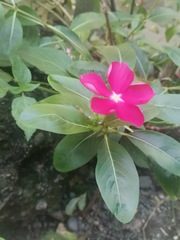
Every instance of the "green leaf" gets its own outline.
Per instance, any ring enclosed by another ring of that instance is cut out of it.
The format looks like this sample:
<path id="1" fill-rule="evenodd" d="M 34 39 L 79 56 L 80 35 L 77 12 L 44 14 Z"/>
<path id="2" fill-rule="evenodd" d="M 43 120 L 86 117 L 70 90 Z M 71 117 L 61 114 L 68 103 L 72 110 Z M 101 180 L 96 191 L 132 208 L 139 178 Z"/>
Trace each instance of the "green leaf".
<path id="1" fill-rule="evenodd" d="M 157 180 L 163 189 L 173 200 L 177 200 L 180 196 L 180 177 L 170 173 L 171 172 L 167 171 L 159 166 L 152 158 L 149 164 L 150 168 L 155 176 Z"/>
<path id="2" fill-rule="evenodd" d="M 48 81 L 49 83 L 52 87 L 53 88 L 61 93 L 65 92 L 67 93 L 74 94 L 80 97 L 89 101 L 93 94 L 84 87 L 79 80 L 79 79 L 68 77 L 61 76 L 57 75 L 51 75 L 48 77 Z"/>
<path id="3" fill-rule="evenodd" d="M 159 112 L 159 111 L 158 107 L 157 107 L 153 105 L 148 103 L 149 104 L 146 104 L 139 106 L 140 108 L 143 112 L 145 120 L 145 122 L 147 122 L 158 116 Z"/>
<path id="4" fill-rule="evenodd" d="M 78 240 L 76 234 L 74 233 L 72 233 L 68 231 L 65 229 L 62 229 L 58 230 L 58 232 L 54 232 L 48 231 L 50 232 L 46 233 L 47 234 L 40 239 L 42 240 Z"/>
<path id="5" fill-rule="evenodd" d="M 71 134 L 90 131 L 92 127 L 90 124 L 89 119 L 88 119 L 80 112 L 76 109 L 70 106 L 66 106 L 58 104 L 34 104 L 33 106 L 28 108 L 22 113 L 20 118 L 23 123 L 30 127 L 32 127 L 46 131 L 63 134 Z"/>
<path id="6" fill-rule="evenodd" d="M 23 96 L 15 98 L 12 103 L 12 115 L 16 121 L 16 123 L 24 132 L 27 140 L 29 140 L 33 134 L 36 130 L 36 129 L 32 127 L 28 127 L 21 121 L 20 116 L 23 111 L 28 107 L 35 103 L 37 101 L 33 98 L 29 97 L 27 97 L 23 95 Z"/>
<path id="7" fill-rule="evenodd" d="M 27 66 L 26 66 L 18 55 L 13 54 L 10 58 L 12 66 L 12 69 L 13 75 L 15 79 L 15 81 L 19 83 L 19 85 L 24 85 L 28 84 L 31 80 L 32 76 L 31 77 L 31 73 Z"/>
<path id="8" fill-rule="evenodd" d="M 100 2 L 96 0 L 90 0 L 92 1 L 86 0 L 76 0 L 76 6 L 74 14 L 74 16 L 78 16 L 79 14 L 87 12 L 99 12 L 100 10 Z"/>
<path id="9" fill-rule="evenodd" d="M 87 197 L 86 193 L 84 194 L 83 194 L 78 197 L 71 199 L 66 206 L 65 211 L 67 215 L 72 215 L 73 213 L 77 208 L 78 207 L 81 212 L 85 207 L 86 203 L 86 197 Z"/>
<path id="10" fill-rule="evenodd" d="M 22 27 L 19 21 L 17 20 L 16 15 L 15 13 L 14 15 L 6 19 L 1 27 L 0 32 L 0 37 L 1 35 L 0 42 L 0 56 L 1 54 L 0 60 L 3 60 L 3 57 L 8 56 L 13 52 L 19 48 L 21 44 L 23 36 L 23 32 Z"/>
<path id="11" fill-rule="evenodd" d="M 91 116 L 93 114 L 90 108 L 90 98 L 91 98 L 93 94 L 84 87 L 78 79 L 67 77 L 55 75 L 52 75 L 48 77 L 48 81 L 52 88 L 61 93 L 61 95 L 59 101 L 60 104 L 66 104 L 82 108 L 87 114 Z"/>
<path id="12" fill-rule="evenodd" d="M 22 5 L 17 8 L 20 10 L 19 12 L 18 10 L 17 14 L 17 17 L 23 26 L 32 26 L 37 25 L 37 22 L 36 21 L 40 20 L 38 15 L 37 15 L 36 11 L 35 11 L 31 8 L 25 5 Z M 26 14 L 21 13 L 23 12 L 24 12 Z M 30 16 L 25 15 L 27 14 Z M 22 12 L 20 12 L 21 10 L 22 11 Z M 32 20 L 34 19 L 35 21 Z"/>
<path id="13" fill-rule="evenodd" d="M 65 92 L 61 92 L 61 94 L 57 94 L 47 98 L 40 101 L 40 103 L 49 103 L 53 104 L 70 105 L 80 109 L 80 111 L 84 112 L 87 115 L 91 117 L 91 116 L 93 117 L 94 115 L 90 108 L 90 104 L 89 100 L 81 97 L 75 94 Z"/>
<path id="14" fill-rule="evenodd" d="M 82 194 L 81 194 L 79 198 L 78 205 L 79 210 L 81 211 L 85 208 L 86 204 L 87 193 L 86 195 L 86 193 Z"/>
<path id="15" fill-rule="evenodd" d="M 67 75 L 66 68 L 70 65 L 72 61 L 70 57 L 63 52 L 59 50 L 51 48 L 47 48 L 43 47 L 42 48 L 38 47 L 30 47 L 28 48 L 24 48 L 19 50 L 19 54 L 21 58 L 22 58 L 27 62 L 31 64 L 47 74 L 52 74 Z"/>
<path id="16" fill-rule="evenodd" d="M 84 165 L 89 161 L 96 155 L 99 143 L 100 140 L 95 133 L 79 133 L 81 134 L 76 134 L 67 136 L 63 138 L 57 146 L 54 153 L 54 165 L 57 170 L 62 172 L 66 172 L 71 171 Z"/>
<path id="17" fill-rule="evenodd" d="M 79 200 L 79 197 L 75 197 L 77 198 L 72 198 L 68 203 L 66 206 L 65 211 L 66 214 L 70 216 L 71 216 L 76 209 L 77 209 L 77 205 Z"/>
<path id="18" fill-rule="evenodd" d="M 128 135 L 129 140 L 143 152 L 148 156 L 153 159 L 163 168 L 171 173 L 175 175 L 180 176 L 180 145 L 177 141 L 170 137 L 164 134 L 156 132 L 150 131 L 144 131 L 138 130 L 140 131 L 135 131 L 130 135 Z"/>
<path id="19" fill-rule="evenodd" d="M 8 91 L 10 86 L 9 85 L 7 82 L 0 78 L 0 98 L 3 98 L 6 94 Z"/>
<path id="20" fill-rule="evenodd" d="M 0 4 L 0 22 L 4 20 L 4 9 L 1 3 Z"/>
<path id="21" fill-rule="evenodd" d="M 178 16 L 177 12 L 171 8 L 165 7 L 156 7 L 158 8 L 154 8 L 151 13 L 149 17 L 149 21 L 150 20 L 154 22 L 156 22 L 163 25 L 169 24 L 171 22 Z"/>
<path id="22" fill-rule="evenodd" d="M 130 155 L 133 160 L 138 167 L 145 168 L 149 168 L 148 163 L 148 157 L 138 148 L 133 144 L 131 142 L 127 137 L 122 137 L 120 141 L 120 143 L 127 151 Z"/>
<path id="23" fill-rule="evenodd" d="M 66 27 L 62 26 L 54 26 L 56 27 L 51 27 L 52 30 L 56 32 L 56 34 L 57 34 L 72 45 L 76 50 L 84 56 L 91 59 L 91 56 L 88 50 L 85 46 L 81 41 L 80 39 L 73 31 Z"/>
<path id="24" fill-rule="evenodd" d="M 121 11 L 117 11 L 119 12 L 109 12 L 109 19 L 111 23 L 112 27 L 113 27 L 115 23 L 115 25 L 124 26 L 124 24 L 126 24 L 130 23 L 135 19 L 136 15 L 132 15 L 128 13 Z"/>
<path id="25" fill-rule="evenodd" d="M 38 27 L 32 26 L 28 26 L 23 28 L 23 39 L 22 48 L 33 47 L 37 47 L 37 46 L 41 47 L 40 44 L 40 40 L 39 31 Z"/>
<path id="26" fill-rule="evenodd" d="M 151 86 L 156 96 L 157 95 L 163 94 L 164 90 L 164 88 L 163 88 L 161 83 L 159 79 L 154 80 L 151 84 Z"/>
<path id="27" fill-rule="evenodd" d="M 176 0 L 177 10 L 178 11 L 180 11 L 180 0 Z"/>
<path id="28" fill-rule="evenodd" d="M 133 217 L 136 212 L 139 198 L 139 180 L 137 172 L 133 161 L 128 153 L 122 146 L 115 142 L 108 140 L 106 136 L 99 148 L 98 153 L 98 160 L 96 168 L 96 180 L 102 196 L 105 202 L 110 210 L 115 216 L 118 220 L 124 223 L 131 221 Z"/>
<path id="29" fill-rule="evenodd" d="M 180 95 L 178 94 L 166 94 L 162 95 L 157 95 L 151 100 L 151 104 L 152 104 L 158 109 L 159 113 L 157 117 L 169 123 L 180 125 Z"/>
<path id="30" fill-rule="evenodd" d="M 166 41 L 169 42 L 173 36 L 177 33 L 178 30 L 176 26 L 172 26 L 168 28 L 167 28 L 165 32 Z"/>
<path id="31" fill-rule="evenodd" d="M 6 82 L 10 82 L 13 78 L 12 77 L 9 73 L 5 72 L 4 71 L 0 69 L 0 79 L 4 80 Z"/>
<path id="32" fill-rule="evenodd" d="M 129 67 L 133 69 L 135 66 L 136 60 L 136 56 L 135 52 L 131 46 L 125 43 L 118 46 L 107 46 L 97 47 L 97 48 L 100 52 L 105 58 L 108 64 L 109 64 L 114 61 L 117 61 L 122 62 L 122 61 L 126 62 L 129 66 Z"/>
<path id="33" fill-rule="evenodd" d="M 75 61 L 69 66 L 68 71 L 69 73 L 74 76 L 78 78 L 83 74 L 93 72 L 95 72 L 105 78 L 106 76 L 107 69 L 102 63 L 95 61 Z"/>
<path id="34" fill-rule="evenodd" d="M 34 90 L 40 86 L 40 84 L 27 84 L 23 86 L 20 86 L 21 92 L 29 92 Z"/>
<path id="35" fill-rule="evenodd" d="M 171 60 L 179 67 L 180 67 L 180 48 L 174 47 L 168 47 L 170 48 L 166 47 L 166 52 Z"/>
<path id="36" fill-rule="evenodd" d="M 143 51 L 139 48 L 137 44 L 133 43 L 131 45 L 133 48 L 136 54 L 136 68 L 142 78 L 147 79 L 147 77 L 149 69 L 149 62 L 147 57 Z"/>
<path id="37" fill-rule="evenodd" d="M 79 15 L 74 18 L 71 24 L 71 27 L 72 31 L 76 32 L 76 33 L 89 30 L 90 31 L 94 29 L 97 29 L 105 25 L 105 18 L 103 14 L 102 13 L 88 12 L 87 13 L 83 13 Z"/>
<path id="38" fill-rule="evenodd" d="M 10 86 L 9 84 L 9 90 L 11 93 L 16 95 L 23 92 L 28 92 L 32 91 L 37 88 L 40 84 L 27 84 L 23 86 L 17 86 L 19 87 L 15 86 Z"/>

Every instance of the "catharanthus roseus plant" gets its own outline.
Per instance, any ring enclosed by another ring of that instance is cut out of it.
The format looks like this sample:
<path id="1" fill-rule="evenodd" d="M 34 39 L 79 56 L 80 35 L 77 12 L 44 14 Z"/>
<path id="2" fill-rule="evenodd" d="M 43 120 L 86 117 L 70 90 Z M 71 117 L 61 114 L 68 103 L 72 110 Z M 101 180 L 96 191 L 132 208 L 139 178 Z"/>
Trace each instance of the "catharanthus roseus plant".
<path id="1" fill-rule="evenodd" d="M 58 171 L 65 172 L 74 170 L 86 164 L 91 160 L 97 161 L 95 169 L 95 175 L 98 187 L 105 202 L 112 213 L 123 223 L 129 222 L 137 211 L 139 198 L 139 180 L 136 166 L 150 169 L 163 189 L 175 200 L 180 196 L 180 144 L 172 138 L 159 132 L 146 130 L 148 125 L 155 124 L 174 128 L 180 125 L 180 97 L 177 93 L 169 94 L 168 91 L 179 90 L 179 86 L 166 86 L 166 81 L 161 85 L 161 79 L 155 79 L 151 71 L 156 68 L 159 72 L 170 64 L 174 71 L 165 71 L 164 78 L 170 78 L 180 64 L 180 51 L 178 46 L 159 47 L 141 40 L 138 34 L 145 26 L 145 22 L 149 20 L 159 23 L 167 22 L 166 37 L 168 42 L 179 30 L 173 25 L 178 19 L 179 4 L 176 10 L 165 8 L 152 9 L 149 15 L 141 2 L 137 14 L 131 14 L 124 12 L 105 12 L 107 18 L 100 11 L 96 0 L 96 12 L 89 12 L 76 15 L 73 20 L 67 14 L 67 19 L 60 18 L 64 25 L 58 25 L 54 26 L 44 22 L 30 6 L 24 5 L 22 0 L 12 2 L 4 0 L 0 6 L 0 67 L 11 67 L 11 74 L 7 73 L 4 69 L 0 71 L 0 97 L 4 97 L 8 91 L 15 96 L 12 102 L 12 114 L 17 124 L 25 133 L 27 140 L 38 129 L 60 134 L 64 136 L 57 146 L 54 153 L 54 166 Z M 48 74 L 48 82 L 34 80 L 28 66 L 33 66 L 40 70 L 40 74 Z M 48 92 L 50 96 L 39 101 L 29 93 L 36 89 Z M 40 36 L 37 25 L 52 33 L 52 36 Z M 58 15 L 53 6 L 50 14 Z M 66 15 L 68 11 L 59 11 Z M 76 10 L 78 13 L 78 4 Z"/>
<path id="2" fill-rule="evenodd" d="M 96 180 L 101 194 L 109 209 L 121 222 L 125 223 L 131 220 L 136 212 L 138 206 L 139 194 L 139 183 L 138 174 L 135 165 L 142 167 L 151 168 L 166 191 L 175 199 L 177 194 L 163 184 L 169 173 L 172 179 L 180 176 L 179 143 L 167 136 L 157 132 L 147 131 L 144 129 L 143 125 L 147 118 L 162 117 L 157 106 L 157 102 L 161 99 L 162 95 L 154 96 L 154 92 L 149 84 L 136 82 L 132 83 L 134 79 L 134 74 L 126 62 L 112 62 L 109 67 L 107 74 L 107 84 L 99 74 L 90 72 L 86 74 L 81 75 L 80 80 L 75 78 L 53 75 L 49 75 L 49 83 L 59 94 L 50 97 L 26 109 L 21 115 L 21 119 L 27 126 L 37 128 L 67 135 L 60 142 L 56 148 L 54 155 L 54 165 L 57 170 L 64 172 L 71 171 L 85 164 L 97 155 L 96 176 Z M 139 129 L 130 126 L 142 127 Z"/>

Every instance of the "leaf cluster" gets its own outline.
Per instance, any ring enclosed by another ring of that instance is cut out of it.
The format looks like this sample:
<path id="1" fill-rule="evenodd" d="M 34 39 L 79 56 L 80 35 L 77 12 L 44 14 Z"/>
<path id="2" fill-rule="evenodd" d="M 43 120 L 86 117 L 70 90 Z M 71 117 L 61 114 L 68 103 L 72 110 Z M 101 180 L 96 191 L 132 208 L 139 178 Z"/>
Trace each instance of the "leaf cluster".
<path id="1" fill-rule="evenodd" d="M 143 4 L 136 7 L 136 13 L 120 11 L 109 11 L 106 18 L 100 8 L 98 1 L 92 1 L 93 5 L 91 11 L 81 7 L 81 1 L 76 1 L 76 10 L 73 17 L 69 16 L 68 9 L 72 10 L 69 1 L 64 5 L 59 5 L 62 15 L 65 14 L 69 21 L 64 23 L 55 21 L 51 23 L 44 21 L 31 6 L 24 1 L 0 1 L 0 97 L 4 98 L 8 92 L 14 96 L 12 103 L 12 114 L 17 124 L 24 132 L 28 141 L 37 129 L 65 135 L 55 148 L 53 162 L 56 169 L 62 172 L 72 171 L 84 165 L 96 157 L 95 177 L 102 196 L 109 209 L 121 222 L 126 223 L 132 219 L 137 210 L 139 198 L 139 180 L 136 166 L 150 169 L 162 187 L 172 199 L 177 199 L 180 195 L 180 144 L 172 138 L 160 132 L 162 128 L 177 128 L 180 123 L 179 75 L 174 74 L 180 66 L 180 52 L 179 45 L 174 46 L 170 44 L 163 47 L 141 35 L 145 29 L 147 21 L 151 21 L 165 28 L 165 40 L 170 43 L 174 36 L 179 36 L 179 1 L 177 1 L 177 9 L 162 7 L 157 7 L 148 12 Z M 90 108 L 92 93 L 85 89 L 78 79 L 83 73 L 96 72 L 106 80 L 107 66 L 113 61 L 125 61 L 131 69 L 135 69 L 136 81 L 149 82 L 157 95 L 150 102 L 142 107 L 145 118 L 145 124 L 140 130 L 120 121 L 115 115 L 103 116 L 94 114 Z M 85 201 L 77 197 L 70 202 L 66 210 L 72 213 L 77 206 L 81 209 Z M 160 74 L 169 62 L 173 65 L 174 73 L 161 79 Z M 48 93 L 48 97 L 36 101 L 38 90 Z M 158 131 L 146 130 L 147 126 L 155 126 Z M 156 69 L 159 74 L 159 78 L 152 74 Z M 50 12 L 56 16 L 53 6 Z M 44 80 L 44 76 L 48 77 L 46 83 Z M 110 38 L 114 44 L 110 45 Z M 38 70 L 38 80 L 36 74 Z"/>

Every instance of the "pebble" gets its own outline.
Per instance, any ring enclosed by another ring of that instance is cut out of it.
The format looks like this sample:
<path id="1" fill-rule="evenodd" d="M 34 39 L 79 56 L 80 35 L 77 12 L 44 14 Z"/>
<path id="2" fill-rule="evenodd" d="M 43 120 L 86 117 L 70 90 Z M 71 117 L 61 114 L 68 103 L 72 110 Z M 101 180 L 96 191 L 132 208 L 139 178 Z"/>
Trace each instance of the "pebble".
<path id="1" fill-rule="evenodd" d="M 178 236 L 174 236 L 173 239 L 174 240 L 178 240 L 180 238 Z"/>
<path id="2" fill-rule="evenodd" d="M 40 211 L 41 210 L 45 210 L 47 207 L 47 203 L 44 199 L 40 199 L 37 203 L 35 207 L 36 210 Z"/>
<path id="3" fill-rule="evenodd" d="M 54 212 L 50 214 L 51 217 L 59 221 L 63 221 L 64 219 L 64 217 L 62 211 L 59 210 L 59 211 Z"/>
<path id="4" fill-rule="evenodd" d="M 70 230 L 74 231 L 78 231 L 78 221 L 77 217 L 72 216 L 72 217 L 69 218 L 67 222 L 67 226 Z"/>
<path id="5" fill-rule="evenodd" d="M 153 184 L 151 178 L 148 176 L 140 176 L 139 180 L 140 178 L 140 188 L 145 189 L 152 188 Z"/>

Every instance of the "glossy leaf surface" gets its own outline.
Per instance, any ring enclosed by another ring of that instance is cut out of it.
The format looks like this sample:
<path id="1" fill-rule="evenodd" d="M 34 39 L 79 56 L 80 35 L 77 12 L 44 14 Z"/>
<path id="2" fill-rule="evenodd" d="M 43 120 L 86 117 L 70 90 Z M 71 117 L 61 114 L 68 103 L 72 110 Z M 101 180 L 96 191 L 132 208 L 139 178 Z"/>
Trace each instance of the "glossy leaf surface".
<path id="1" fill-rule="evenodd" d="M 14 54 L 11 58 L 12 69 L 13 75 L 15 79 L 15 81 L 19 83 L 20 85 L 24 85 L 28 84 L 31 80 L 31 73 L 27 66 L 26 66 L 20 58 L 19 56 Z"/>
<path id="2" fill-rule="evenodd" d="M 81 113 L 76 109 L 70 106 L 61 105 L 57 104 L 36 104 L 31 107 L 26 109 L 21 115 L 21 121 L 23 121 L 27 126 L 31 127 L 35 127 L 35 128 L 56 133 L 67 134 L 71 134 L 90 131 L 91 129 L 90 123 L 88 119 Z"/>
<path id="3" fill-rule="evenodd" d="M 174 47 L 170 47 L 172 48 L 166 48 L 166 51 L 170 59 L 179 67 L 180 67 L 180 48 Z"/>
<path id="4" fill-rule="evenodd" d="M 180 125 L 180 95 L 178 94 L 166 94 L 162 95 L 156 95 L 151 101 L 151 102 L 159 111 L 159 115 L 158 113 L 157 117 L 169 123 Z"/>
<path id="5" fill-rule="evenodd" d="M 170 173 L 171 172 L 167 171 L 159 166 L 152 158 L 149 165 L 149 166 L 156 178 L 159 183 L 164 190 L 173 200 L 177 200 L 180 196 L 180 177 Z"/>
<path id="6" fill-rule="evenodd" d="M 96 180 L 102 196 L 105 202 L 109 209 L 115 216 L 120 222 L 126 223 L 130 221 L 133 217 L 136 211 L 138 203 L 139 197 L 139 180 L 137 172 L 133 161 L 128 153 L 122 146 L 115 142 L 109 140 L 105 137 L 104 141 L 101 144 L 98 151 L 98 160 L 96 168 Z"/>
<path id="7" fill-rule="evenodd" d="M 135 131 L 130 135 L 128 137 L 130 141 L 149 157 L 154 159 L 160 166 L 171 173 L 175 175 L 180 176 L 180 145 L 177 141 L 170 137 L 164 134 L 156 132 L 150 131 L 144 131 L 138 130 L 140 131 Z"/>
<path id="8" fill-rule="evenodd" d="M 74 19 L 71 24 L 71 28 L 73 31 L 79 33 L 77 32 L 87 31 L 87 28 L 90 31 L 94 29 L 95 29 L 99 28 L 105 24 L 105 18 L 103 14 L 102 13 L 88 12 L 87 13 L 83 13 L 74 18 Z"/>
<path id="9" fill-rule="evenodd" d="M 127 63 L 132 70 L 135 66 L 136 60 L 136 55 L 134 49 L 129 45 L 125 43 L 118 46 L 106 46 L 98 47 L 98 49 L 100 52 L 105 58 L 108 64 L 112 64 L 110 63 L 116 61 L 122 62 L 123 61 Z"/>
<path id="10" fill-rule="evenodd" d="M 68 75 L 66 71 L 67 67 L 71 64 L 71 58 L 63 52 L 62 51 L 51 48 L 41 47 L 30 47 L 28 48 L 23 48 L 18 51 L 19 55 L 27 62 L 31 64 L 47 74 L 51 74 Z"/>
<path id="11" fill-rule="evenodd" d="M 29 140 L 34 132 L 36 131 L 35 126 L 30 126 L 32 127 L 27 126 L 21 121 L 20 116 L 23 111 L 28 107 L 35 103 L 37 101 L 33 98 L 29 97 L 27 97 L 23 95 L 23 96 L 15 98 L 12 103 L 12 115 L 16 121 L 16 123 L 24 132 L 27 140 Z"/>
<path id="12" fill-rule="evenodd" d="M 95 155 L 96 155 L 99 144 L 100 139 L 99 137 L 98 139 L 96 134 L 91 132 L 92 133 L 84 133 L 69 135 L 63 138 L 57 146 L 54 153 L 54 165 L 57 170 L 62 172 L 66 172 L 71 171 L 82 166 L 92 159 Z"/>

